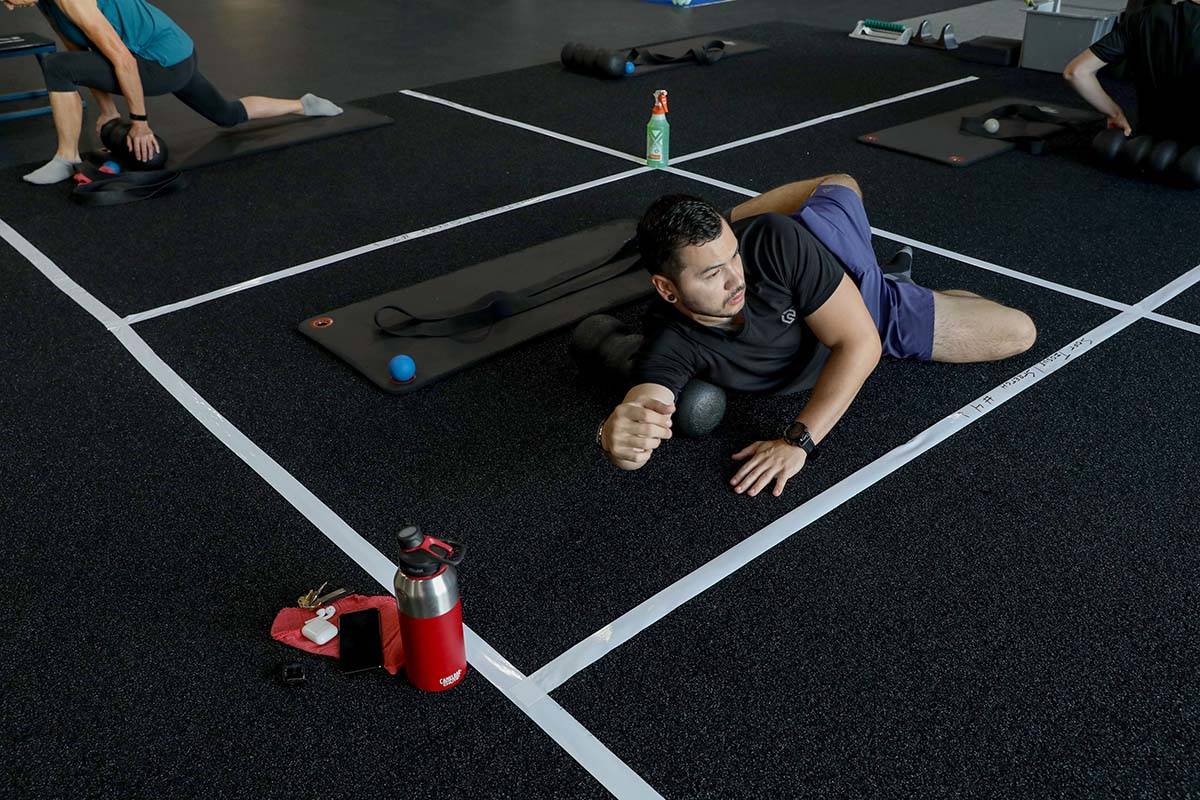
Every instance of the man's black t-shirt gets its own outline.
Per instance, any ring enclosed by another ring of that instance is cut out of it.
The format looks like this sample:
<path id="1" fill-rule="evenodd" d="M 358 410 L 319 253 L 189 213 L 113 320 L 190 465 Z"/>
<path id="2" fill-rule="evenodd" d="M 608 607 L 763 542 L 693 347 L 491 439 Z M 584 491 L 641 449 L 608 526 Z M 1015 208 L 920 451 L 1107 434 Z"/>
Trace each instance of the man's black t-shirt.
<path id="1" fill-rule="evenodd" d="M 1187 1 L 1173 5 L 1158 3 L 1126 15 L 1111 32 L 1091 46 L 1091 51 L 1107 64 L 1126 58 L 1128 74 L 1133 78 L 1137 91 L 1137 115 L 1136 133 L 1175 139 L 1192 145 L 1200 142 L 1200 5 Z"/>
<path id="2" fill-rule="evenodd" d="M 700 376 L 713 383 L 735 391 L 768 392 L 785 387 L 800 374 L 816 354 L 819 342 L 803 320 L 830 299 L 845 273 L 837 259 L 799 222 L 781 214 L 767 214 L 738 221 L 731 226 L 739 241 L 746 284 L 743 327 L 736 331 L 702 325 L 681 314 L 660 298 L 655 300 L 646 316 L 646 338 L 634 363 L 634 383 L 660 383 L 677 395 L 693 376 Z"/>

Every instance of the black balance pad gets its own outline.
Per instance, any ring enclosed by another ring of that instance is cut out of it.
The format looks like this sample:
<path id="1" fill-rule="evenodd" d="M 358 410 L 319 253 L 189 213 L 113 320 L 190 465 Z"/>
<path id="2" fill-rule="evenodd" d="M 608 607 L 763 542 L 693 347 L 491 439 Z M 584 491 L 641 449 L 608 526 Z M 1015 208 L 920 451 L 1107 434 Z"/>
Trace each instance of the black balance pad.
<path id="1" fill-rule="evenodd" d="M 963 118 L 978 116 L 1002 106 L 1014 104 L 1040 106 L 1057 110 L 1065 121 L 1090 122 L 1097 118 L 1096 112 L 1028 99 L 1007 97 L 986 101 L 898 126 L 860 136 L 858 141 L 888 149 L 921 157 L 951 166 L 966 167 L 988 158 L 1014 149 L 1017 145 L 1012 142 L 968 134 L 959 130 Z"/>
<path id="2" fill-rule="evenodd" d="M 431 313 L 468 304 L 489 292 L 498 290 L 516 292 L 588 263 L 598 263 L 614 254 L 634 235 L 637 221 L 621 219 L 445 275 L 307 319 L 298 326 L 299 331 L 349 364 L 385 391 L 398 394 L 414 391 L 516 345 L 578 321 L 587 316 L 648 296 L 652 290 L 648 275 L 640 268 L 495 323 L 489 327 L 452 337 L 434 338 L 402 338 L 383 333 L 375 323 L 375 314 L 382 306 L 397 305 L 416 313 Z M 389 360 L 403 353 L 415 360 L 416 376 L 404 384 L 393 382 L 388 371 Z M 617 263 L 634 263 L 635 254 Z"/>
<path id="3" fill-rule="evenodd" d="M 392 124 L 393 120 L 386 116 L 350 105 L 344 105 L 342 114 L 331 117 L 305 117 L 293 115 L 251 122 L 229 129 L 208 127 L 175 135 L 167 134 L 170 158 L 167 168 L 174 170 L 192 169 L 307 142 L 324 139 Z"/>

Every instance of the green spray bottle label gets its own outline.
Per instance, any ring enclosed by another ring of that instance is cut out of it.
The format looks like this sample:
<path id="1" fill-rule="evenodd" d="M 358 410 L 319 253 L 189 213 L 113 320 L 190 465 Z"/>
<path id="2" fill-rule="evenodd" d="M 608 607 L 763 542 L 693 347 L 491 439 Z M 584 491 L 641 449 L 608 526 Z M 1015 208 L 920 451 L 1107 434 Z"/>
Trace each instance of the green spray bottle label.
<path id="1" fill-rule="evenodd" d="M 655 102 L 650 120 L 647 126 L 647 155 L 646 160 L 647 166 L 654 168 L 666 168 L 669 163 L 669 150 L 670 126 L 666 116 L 668 111 L 666 90 L 656 90 L 654 94 Z"/>

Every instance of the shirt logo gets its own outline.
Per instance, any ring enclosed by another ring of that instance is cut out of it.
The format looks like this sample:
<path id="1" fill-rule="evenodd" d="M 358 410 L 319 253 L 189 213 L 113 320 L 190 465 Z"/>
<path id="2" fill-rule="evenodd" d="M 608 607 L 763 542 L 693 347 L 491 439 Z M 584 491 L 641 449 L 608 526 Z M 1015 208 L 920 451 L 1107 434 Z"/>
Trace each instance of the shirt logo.
<path id="1" fill-rule="evenodd" d="M 781 320 L 784 324 L 789 325 L 793 324 L 796 317 L 796 313 L 794 308 L 789 308 L 781 315 Z"/>

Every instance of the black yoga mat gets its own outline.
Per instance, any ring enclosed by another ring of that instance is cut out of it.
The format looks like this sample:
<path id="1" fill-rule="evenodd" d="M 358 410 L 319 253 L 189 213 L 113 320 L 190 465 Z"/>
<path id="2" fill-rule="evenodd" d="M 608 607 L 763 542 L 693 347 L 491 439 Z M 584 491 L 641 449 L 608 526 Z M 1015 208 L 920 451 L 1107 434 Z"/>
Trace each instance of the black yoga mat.
<path id="1" fill-rule="evenodd" d="M 390 117 L 350 105 L 343 105 L 343 114 L 331 117 L 316 117 L 288 116 L 254 122 L 228 129 L 208 127 L 169 136 L 170 159 L 167 168 L 175 170 L 192 169 L 305 143 L 393 124 Z"/>
<path id="2" fill-rule="evenodd" d="M 977 116 L 1005 105 L 1031 105 L 1054 109 L 1059 112 L 1064 120 L 1075 122 L 1089 122 L 1099 118 L 1095 112 L 1029 99 L 1007 97 L 990 100 L 860 136 L 860 142 L 928 159 L 951 166 L 966 167 L 988 158 L 1014 149 L 1017 145 L 1009 141 L 987 138 L 960 132 L 960 125 L 964 117 Z"/>
<path id="3" fill-rule="evenodd" d="M 516 292 L 588 263 L 598 264 L 617 252 L 635 233 L 635 220 L 619 220 L 589 229 L 304 320 L 297 330 L 333 353 L 385 391 L 400 394 L 415 391 L 507 349 L 601 311 L 647 296 L 652 291 L 648 275 L 640 268 L 495 323 L 488 327 L 451 337 L 427 338 L 396 337 L 382 332 L 374 321 L 377 310 L 393 304 L 423 315 L 463 306 L 494 290 Z M 389 360 L 403 353 L 413 358 L 417 372 L 411 381 L 401 384 L 393 381 L 388 371 Z M 638 258 L 634 254 L 621 260 L 631 265 Z"/>

